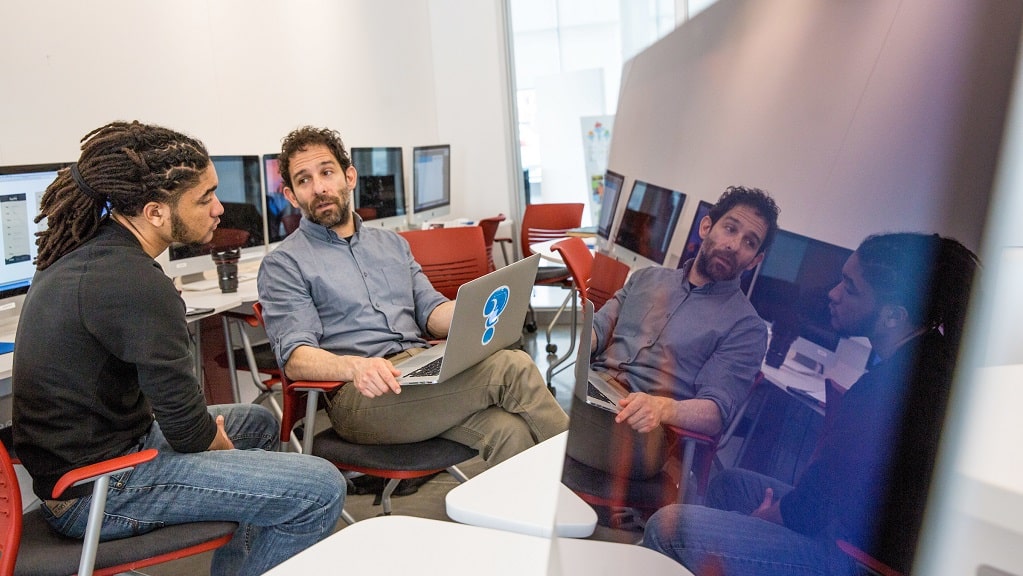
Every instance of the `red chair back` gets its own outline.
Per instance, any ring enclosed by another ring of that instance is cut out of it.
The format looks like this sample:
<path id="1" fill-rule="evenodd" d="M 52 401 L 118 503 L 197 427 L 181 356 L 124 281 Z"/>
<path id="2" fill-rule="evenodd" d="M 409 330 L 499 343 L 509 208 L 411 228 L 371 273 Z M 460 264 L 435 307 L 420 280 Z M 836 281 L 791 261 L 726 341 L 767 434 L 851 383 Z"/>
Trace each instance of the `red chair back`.
<path id="1" fill-rule="evenodd" d="M 527 204 L 523 217 L 520 236 L 522 255 L 529 255 L 533 253 L 529 246 L 532 244 L 565 237 L 568 230 L 580 227 L 584 205 L 580 203 L 551 203 L 547 204 Z"/>
<path id="2" fill-rule="evenodd" d="M 553 244 L 552 250 L 560 254 L 562 259 L 569 271 L 576 289 L 583 300 L 587 299 L 587 289 L 593 264 L 593 256 L 583 240 L 577 237 L 570 237 Z"/>
<path id="3" fill-rule="evenodd" d="M 460 286 L 467 282 L 485 275 L 489 270 L 482 228 L 478 226 L 458 227 L 403 231 L 399 233 L 409 242 L 412 254 L 421 267 L 435 289 L 450 299 L 454 299 Z"/>
<path id="4" fill-rule="evenodd" d="M 500 223 L 507 219 L 503 213 L 496 216 L 481 219 L 478 224 L 483 232 L 484 244 L 486 251 L 489 272 L 497 269 L 493 259 L 493 248 L 497 231 Z"/>
<path id="5" fill-rule="evenodd" d="M 600 309 L 625 283 L 630 269 L 627 265 L 601 253 L 595 253 L 593 259 L 591 274 L 588 284 L 586 297 L 593 303 L 595 311 Z"/>
<path id="6" fill-rule="evenodd" d="M 13 574 L 22 533 L 22 503 L 20 490 L 12 460 L 5 447 L 0 443 L 0 575 L 6 575 Z"/>

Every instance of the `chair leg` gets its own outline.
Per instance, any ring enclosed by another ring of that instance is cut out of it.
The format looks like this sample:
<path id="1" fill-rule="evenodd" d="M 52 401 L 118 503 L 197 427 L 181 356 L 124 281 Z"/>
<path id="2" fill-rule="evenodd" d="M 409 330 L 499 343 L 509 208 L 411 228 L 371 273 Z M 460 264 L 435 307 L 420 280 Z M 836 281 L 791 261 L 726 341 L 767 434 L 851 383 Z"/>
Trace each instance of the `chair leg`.
<path id="1" fill-rule="evenodd" d="M 550 354 L 555 354 L 557 351 L 557 345 L 551 342 L 551 336 L 555 325 L 567 306 L 571 297 L 574 307 L 575 303 L 575 292 L 573 288 L 563 301 L 551 320 L 546 329 L 546 351 Z M 573 306 L 573 321 L 575 320 L 575 309 Z"/>
<path id="2" fill-rule="evenodd" d="M 343 509 L 342 508 L 341 517 L 349 526 L 353 525 L 356 521 L 347 510 Z"/>
<path id="3" fill-rule="evenodd" d="M 109 476 L 101 476 L 94 481 L 92 501 L 90 505 L 86 531 L 83 541 L 83 545 L 78 574 L 82 576 L 92 576 L 99 542 L 109 482 Z"/>
<path id="4" fill-rule="evenodd" d="M 568 349 L 564 355 L 549 363 L 546 374 L 546 382 L 549 390 L 554 391 L 552 380 L 554 375 L 566 367 L 558 368 L 573 356 L 576 343 L 578 311 L 578 305 L 576 292 L 573 288 L 570 295 L 572 307 L 572 319 L 570 325 L 570 340 Z M 562 310 L 565 306 L 566 303 L 562 305 Z M 549 351 L 550 343 L 547 347 Z M 548 330 L 548 337 L 550 333 Z"/>
<path id="5" fill-rule="evenodd" d="M 468 481 L 468 477 L 456 466 L 451 466 L 446 469 L 447 472 L 455 478 L 458 482 L 463 483 Z"/>

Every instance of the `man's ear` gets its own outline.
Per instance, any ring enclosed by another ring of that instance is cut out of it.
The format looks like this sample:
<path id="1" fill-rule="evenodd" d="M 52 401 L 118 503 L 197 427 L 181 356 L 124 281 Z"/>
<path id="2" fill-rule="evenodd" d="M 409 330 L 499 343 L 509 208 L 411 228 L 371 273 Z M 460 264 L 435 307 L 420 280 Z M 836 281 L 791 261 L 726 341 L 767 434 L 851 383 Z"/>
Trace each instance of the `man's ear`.
<path id="1" fill-rule="evenodd" d="M 292 189 L 287 186 L 283 186 L 283 193 L 286 198 L 289 202 L 294 208 L 300 208 L 300 207 L 297 201 L 297 197 Z"/>
<path id="2" fill-rule="evenodd" d="M 748 266 L 746 266 L 745 270 L 751 270 L 753 269 L 762 262 L 765 256 L 765 252 L 761 252 L 755 256 Z"/>
<path id="3" fill-rule="evenodd" d="M 882 318 L 885 328 L 894 328 L 907 322 L 909 318 L 907 309 L 903 306 L 897 305 L 885 305 L 882 309 Z"/>
<path id="4" fill-rule="evenodd" d="M 168 204 L 153 201 L 144 205 L 140 213 L 143 218 L 156 228 L 160 228 L 169 223 L 171 218 L 171 210 Z"/>
<path id="5" fill-rule="evenodd" d="M 700 222 L 699 231 L 699 236 L 701 240 L 706 239 L 710 232 L 713 226 L 713 222 L 709 215 L 703 217 Z"/>
<path id="6" fill-rule="evenodd" d="M 350 165 L 345 171 L 345 175 L 349 189 L 352 190 L 355 188 L 357 181 L 357 171 L 354 165 Z"/>

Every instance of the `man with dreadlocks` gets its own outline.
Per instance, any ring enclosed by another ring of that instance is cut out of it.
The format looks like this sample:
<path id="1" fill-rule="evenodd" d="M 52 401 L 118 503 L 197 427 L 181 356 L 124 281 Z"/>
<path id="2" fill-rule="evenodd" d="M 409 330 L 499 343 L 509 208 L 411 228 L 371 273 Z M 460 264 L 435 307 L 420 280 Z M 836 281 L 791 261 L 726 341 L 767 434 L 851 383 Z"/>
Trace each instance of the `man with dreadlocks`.
<path id="1" fill-rule="evenodd" d="M 54 530 L 71 537 L 83 537 L 88 514 L 91 486 L 70 488 L 59 501 L 50 498 L 55 481 L 68 470 L 120 455 L 156 447 L 160 455 L 129 473 L 112 478 L 101 535 L 106 540 L 147 532 L 163 525 L 197 521 L 235 521 L 241 525 L 232 541 L 213 555 L 213 574 L 259 574 L 332 533 L 343 506 L 342 479 L 333 465 L 315 457 L 279 452 L 278 423 L 269 411 L 258 405 L 206 406 L 190 361 L 184 303 L 154 258 L 173 242 L 200 243 L 209 242 L 224 209 L 216 196 L 217 174 L 201 141 L 158 126 L 116 121 L 84 136 L 80 159 L 57 177 L 44 193 L 37 222 L 46 219 L 48 228 L 38 234 L 37 270 L 19 322 L 14 369 L 14 445 L 43 503 L 43 514 Z"/>
<path id="2" fill-rule="evenodd" d="M 873 351 L 867 372 L 850 387 L 836 407 L 829 406 L 829 420 L 816 456 L 794 487 L 762 475 L 739 469 L 725 471 L 714 479 L 707 493 L 707 506 L 673 505 L 658 511 L 647 524 L 643 544 L 674 558 L 698 575 L 761 576 L 808 574 L 842 576 L 858 573 L 852 562 L 836 547 L 836 540 L 846 540 L 902 573 L 909 573 L 935 460 L 973 280 L 978 264 L 975 255 L 955 240 L 934 235 L 899 233 L 867 237 L 843 266 L 841 283 L 829 293 L 832 324 L 843 335 L 868 337 Z"/>

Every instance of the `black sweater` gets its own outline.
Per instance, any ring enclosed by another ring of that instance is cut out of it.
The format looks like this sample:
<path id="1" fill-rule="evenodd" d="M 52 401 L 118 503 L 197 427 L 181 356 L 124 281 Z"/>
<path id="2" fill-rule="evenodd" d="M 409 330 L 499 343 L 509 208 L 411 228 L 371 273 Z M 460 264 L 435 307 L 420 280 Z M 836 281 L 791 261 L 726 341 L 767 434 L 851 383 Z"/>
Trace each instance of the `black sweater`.
<path id="1" fill-rule="evenodd" d="M 96 236 L 35 275 L 19 321 L 13 367 L 14 437 L 16 452 L 34 481 L 34 491 L 40 498 L 51 499 L 52 488 L 61 475 L 72 469 L 133 451 L 155 417 L 170 445 L 179 452 L 200 452 L 210 446 L 217 429 L 207 410 L 191 364 L 184 304 L 171 281 L 153 259 L 145 253 L 133 233 L 110 219 L 102 224 Z M 91 485 L 70 488 L 61 498 L 71 498 L 90 493 Z"/>

